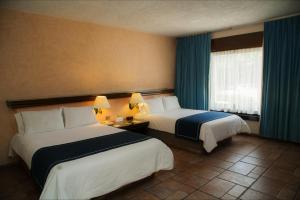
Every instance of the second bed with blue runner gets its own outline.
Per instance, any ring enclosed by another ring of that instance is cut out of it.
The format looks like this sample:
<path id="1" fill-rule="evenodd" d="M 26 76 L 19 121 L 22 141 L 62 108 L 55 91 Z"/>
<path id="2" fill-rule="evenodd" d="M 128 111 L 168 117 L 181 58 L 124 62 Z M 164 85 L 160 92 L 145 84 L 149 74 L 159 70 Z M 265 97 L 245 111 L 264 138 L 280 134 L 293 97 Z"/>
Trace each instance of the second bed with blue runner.
<path id="1" fill-rule="evenodd" d="M 176 121 L 175 130 L 175 135 L 179 137 L 182 137 L 194 140 L 195 141 L 199 141 L 199 136 L 201 127 L 204 123 L 218 119 L 227 117 L 231 115 L 232 114 L 221 112 L 203 112 L 205 113 L 201 113 L 181 118 Z"/>
<path id="2" fill-rule="evenodd" d="M 32 158 L 31 169 L 31 173 L 34 179 L 41 188 L 43 188 L 50 170 L 56 165 L 60 163 L 77 159 L 87 156 L 110 150 L 116 148 L 127 145 L 144 141 L 150 139 L 151 137 L 144 135 L 128 131 L 123 131 L 121 132 L 112 134 L 78 141 L 64 144 L 57 145 L 46 147 L 41 148 L 35 152 Z"/>

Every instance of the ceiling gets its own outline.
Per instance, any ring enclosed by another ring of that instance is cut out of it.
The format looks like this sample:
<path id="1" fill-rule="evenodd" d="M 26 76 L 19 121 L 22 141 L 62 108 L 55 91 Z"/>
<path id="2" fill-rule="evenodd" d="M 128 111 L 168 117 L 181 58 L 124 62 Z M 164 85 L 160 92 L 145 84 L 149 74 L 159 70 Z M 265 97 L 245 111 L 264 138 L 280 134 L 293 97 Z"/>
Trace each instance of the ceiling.
<path id="1" fill-rule="evenodd" d="M 279 17 L 300 13 L 300 1 L 292 0 L 197 0 L 113 0 L 109 1 L 103 0 L 33 0 L 15 1 L 9 0 L 2 2 L 0 6 L 21 11 L 87 22 L 118 27 L 146 32 L 171 36 L 178 36 L 196 33 L 220 30 L 238 26 L 256 23 Z"/>

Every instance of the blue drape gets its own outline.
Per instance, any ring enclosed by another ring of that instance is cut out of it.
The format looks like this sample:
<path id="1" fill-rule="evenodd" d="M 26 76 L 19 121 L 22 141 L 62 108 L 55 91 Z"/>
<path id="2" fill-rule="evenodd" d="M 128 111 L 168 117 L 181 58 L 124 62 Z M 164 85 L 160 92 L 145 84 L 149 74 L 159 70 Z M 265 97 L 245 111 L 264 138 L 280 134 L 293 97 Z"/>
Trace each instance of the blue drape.
<path id="1" fill-rule="evenodd" d="M 261 119 L 261 134 L 266 137 L 297 142 L 300 142 L 300 16 L 274 21 L 264 23 L 264 59 L 263 82 L 263 93 Z"/>
<path id="2" fill-rule="evenodd" d="M 176 58 L 176 70 L 175 89 L 175 93 L 177 96 L 182 107 L 186 108 L 201 109 L 208 109 L 208 85 L 210 56 L 211 44 L 211 38 L 209 33 L 201 34 L 202 35 L 190 36 L 177 39 Z"/>

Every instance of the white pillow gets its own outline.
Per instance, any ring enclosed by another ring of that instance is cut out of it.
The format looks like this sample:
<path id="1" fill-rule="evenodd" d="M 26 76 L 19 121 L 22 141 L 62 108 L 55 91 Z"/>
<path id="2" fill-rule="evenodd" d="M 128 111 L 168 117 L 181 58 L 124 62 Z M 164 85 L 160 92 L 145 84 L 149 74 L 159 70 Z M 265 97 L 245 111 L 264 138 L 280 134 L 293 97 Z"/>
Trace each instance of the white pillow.
<path id="1" fill-rule="evenodd" d="M 13 116 L 15 116 L 16 122 L 17 123 L 18 133 L 23 134 L 24 134 L 25 130 L 22 117 L 21 113 L 17 113 Z"/>
<path id="2" fill-rule="evenodd" d="M 89 107 L 66 107 L 63 109 L 64 115 L 65 124 L 65 128 L 70 128 L 82 126 L 91 124 L 98 123 L 96 119 L 96 116 L 94 111 L 92 107 L 88 106 Z"/>
<path id="3" fill-rule="evenodd" d="M 159 98 L 147 99 L 145 101 L 149 109 L 149 113 L 152 114 L 165 112 L 162 99 L 161 97 L 157 97 Z"/>
<path id="4" fill-rule="evenodd" d="M 165 110 L 167 111 L 179 109 L 181 108 L 179 104 L 178 99 L 176 96 L 165 96 L 167 97 L 163 97 L 163 101 Z"/>
<path id="5" fill-rule="evenodd" d="M 24 134 L 28 134 L 39 133 L 57 130 L 62 129 L 64 129 L 64 126 L 62 114 L 62 109 L 53 109 L 53 110 L 33 111 L 27 111 L 21 112 L 22 120 L 23 118 L 24 130 Z"/>

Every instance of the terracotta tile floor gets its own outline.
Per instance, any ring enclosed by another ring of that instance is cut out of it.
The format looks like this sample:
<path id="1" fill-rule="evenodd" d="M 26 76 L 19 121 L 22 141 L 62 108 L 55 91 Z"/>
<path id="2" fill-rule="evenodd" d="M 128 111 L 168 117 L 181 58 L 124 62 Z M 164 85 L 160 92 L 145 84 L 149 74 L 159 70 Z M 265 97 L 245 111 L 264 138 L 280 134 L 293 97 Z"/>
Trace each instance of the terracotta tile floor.
<path id="1" fill-rule="evenodd" d="M 273 141 L 251 136 L 240 135 L 233 137 L 231 142 L 225 144 L 219 147 L 213 152 L 209 154 L 198 154 L 178 149 L 172 148 L 175 159 L 175 168 L 170 171 L 161 171 L 154 176 L 130 185 L 103 197 L 96 198 L 97 200 L 108 199 L 124 199 L 137 200 L 141 199 L 154 200 L 166 199 L 170 200 L 183 199 L 191 200 L 206 199 L 240 199 L 244 200 L 263 199 L 300 199 L 300 145 L 289 143 Z M 40 194 L 30 177 L 22 167 L 16 165 L 8 167 L 0 167 L 0 199 L 37 199 Z"/>

